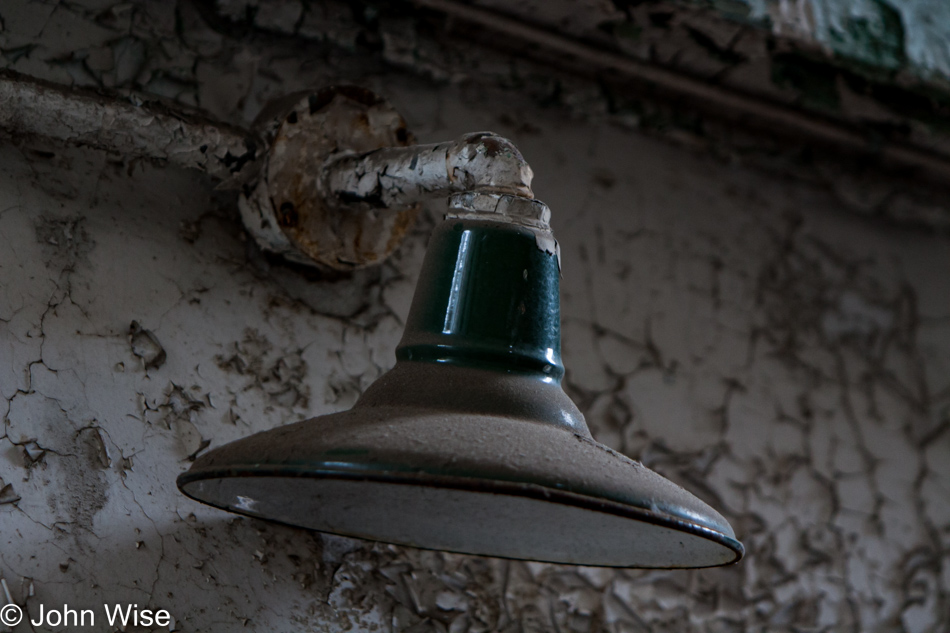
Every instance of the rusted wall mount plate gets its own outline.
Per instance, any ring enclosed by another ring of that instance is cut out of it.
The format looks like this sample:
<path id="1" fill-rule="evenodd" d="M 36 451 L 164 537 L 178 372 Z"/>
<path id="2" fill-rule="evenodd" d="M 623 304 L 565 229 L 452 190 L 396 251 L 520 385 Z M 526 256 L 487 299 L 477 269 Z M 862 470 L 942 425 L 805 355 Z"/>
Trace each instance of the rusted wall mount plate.
<path id="1" fill-rule="evenodd" d="M 384 99 L 365 89 L 348 86 L 335 86 L 302 96 L 278 120 L 270 122 L 272 139 L 268 156 L 255 185 L 241 195 L 239 208 L 246 227 L 264 248 L 299 263 L 339 271 L 348 271 L 379 264 L 398 247 L 418 215 L 418 206 L 384 209 L 347 205 L 334 205 L 331 197 L 325 196 L 322 175 L 327 160 L 342 155 L 363 153 L 385 147 L 412 145 L 413 140 L 404 120 Z"/>

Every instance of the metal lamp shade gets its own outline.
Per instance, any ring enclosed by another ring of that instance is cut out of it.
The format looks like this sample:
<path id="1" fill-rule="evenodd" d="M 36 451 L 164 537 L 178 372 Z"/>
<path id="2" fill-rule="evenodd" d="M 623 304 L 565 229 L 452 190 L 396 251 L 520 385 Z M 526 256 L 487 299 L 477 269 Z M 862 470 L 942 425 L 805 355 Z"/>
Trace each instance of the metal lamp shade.
<path id="1" fill-rule="evenodd" d="M 471 217 L 445 221 L 432 236 L 395 367 L 372 385 L 351 410 L 273 429 L 207 452 L 177 482 L 189 497 L 234 512 L 326 532 L 431 549 L 540 561 L 601 566 L 682 568 L 722 565 L 741 559 L 743 549 L 726 519 L 682 488 L 592 439 L 581 413 L 562 390 L 557 256 L 541 247 L 550 231 Z"/>

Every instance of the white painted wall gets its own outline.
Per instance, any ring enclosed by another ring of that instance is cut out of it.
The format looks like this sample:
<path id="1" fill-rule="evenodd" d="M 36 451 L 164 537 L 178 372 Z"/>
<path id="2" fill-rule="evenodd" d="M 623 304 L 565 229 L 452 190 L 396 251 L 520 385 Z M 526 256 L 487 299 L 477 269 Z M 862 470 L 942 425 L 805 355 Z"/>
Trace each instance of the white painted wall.
<path id="1" fill-rule="evenodd" d="M 100 152 L 23 143 L 0 145 L 0 323 L 0 572 L 15 601 L 37 617 L 40 605 L 95 609 L 97 631 L 106 631 L 102 603 L 168 609 L 181 631 L 704 631 L 948 631 L 950 599 L 950 239 L 882 226 L 843 212 L 831 193 L 716 161 L 606 124 L 573 120 L 514 95 L 461 86 L 437 86 L 394 73 L 368 72 L 342 57 L 300 62 L 272 42 L 240 48 L 204 32 L 184 8 L 166 57 L 148 58 L 155 87 L 158 61 L 200 70 L 189 94 L 218 116 L 245 122 L 274 95 L 343 78 L 370 86 L 391 99 L 423 142 L 451 139 L 466 131 L 492 129 L 515 140 L 536 172 L 535 192 L 552 207 L 564 265 L 562 292 L 566 388 L 581 406 L 596 437 L 689 488 L 728 516 L 749 551 L 745 560 L 729 568 L 691 572 L 580 569 L 425 552 L 315 534 L 227 515 L 186 500 L 173 485 L 192 452 L 280 424 L 345 408 L 391 364 L 430 229 L 440 210 L 436 204 L 394 258 L 378 269 L 331 280 L 266 260 L 245 241 L 232 203 L 201 176 L 145 163 L 123 164 Z M 47 50 L 98 46 L 100 31 L 65 28 L 56 8 L 47 34 L 32 34 Z M 38 55 L 19 58 L 19 68 L 61 80 L 76 69 Z M 143 366 L 157 350 L 145 335 L 129 336 L 133 320 L 154 336 L 167 356 L 158 367 Z M 155 5 L 148 24 L 172 38 L 176 23 Z"/>
<path id="2" fill-rule="evenodd" d="M 144 164 L 116 165 L 98 152 L 57 149 L 54 157 L 7 145 L 0 152 L 0 402 L 6 437 L 1 441 L 0 570 L 16 601 L 37 615 L 39 604 L 96 608 L 112 601 L 168 609 L 183 631 L 378 630 L 519 630 L 608 630 L 784 630 L 788 628 L 945 631 L 950 579 L 950 432 L 950 278 L 950 241 L 866 223 L 838 211 L 826 194 L 713 162 L 612 127 L 575 123 L 543 111 L 523 113 L 537 129 L 527 134 L 498 125 L 499 104 L 454 89 L 412 90 L 395 80 L 386 91 L 426 141 L 490 127 L 514 137 L 537 173 L 536 192 L 551 205 L 563 252 L 564 353 L 568 390 L 581 405 L 597 438 L 649 464 L 725 512 L 748 547 L 748 557 L 735 567 L 695 572 L 602 571 L 430 553 L 313 534 L 232 516 L 192 503 L 177 492 L 173 481 L 205 439 L 214 446 L 278 424 L 344 408 L 391 364 L 424 248 L 425 223 L 385 267 L 349 278 L 327 281 L 264 260 L 246 245 L 232 209 L 219 207 L 202 176 Z M 129 338 L 132 320 L 153 333 L 168 357 L 160 367 L 145 369 Z"/>

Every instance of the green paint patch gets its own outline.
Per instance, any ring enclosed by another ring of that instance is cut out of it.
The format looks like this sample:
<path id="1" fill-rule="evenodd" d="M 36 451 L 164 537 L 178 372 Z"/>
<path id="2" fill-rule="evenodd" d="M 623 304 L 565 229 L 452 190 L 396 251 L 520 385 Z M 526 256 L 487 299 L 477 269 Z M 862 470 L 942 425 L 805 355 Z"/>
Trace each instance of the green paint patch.
<path id="1" fill-rule="evenodd" d="M 855 4 L 846 15 L 837 16 L 825 35 L 828 43 L 836 53 L 878 67 L 894 69 L 903 67 L 907 61 L 904 49 L 904 29 L 900 14 L 894 9 L 880 0 L 863 0 Z"/>

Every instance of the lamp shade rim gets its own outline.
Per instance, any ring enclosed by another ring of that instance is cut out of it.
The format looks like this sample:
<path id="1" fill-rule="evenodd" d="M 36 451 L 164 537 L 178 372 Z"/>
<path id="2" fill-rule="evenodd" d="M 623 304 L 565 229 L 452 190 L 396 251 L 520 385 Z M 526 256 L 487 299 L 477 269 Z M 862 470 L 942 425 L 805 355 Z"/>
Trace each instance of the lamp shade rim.
<path id="1" fill-rule="evenodd" d="M 272 517 L 264 517 L 252 511 L 197 494 L 191 488 L 202 482 L 243 478 L 253 478 L 329 480 L 414 486 L 421 486 L 432 489 L 449 489 L 461 492 L 481 493 L 526 499 L 608 515 L 664 528 L 709 541 L 730 551 L 733 558 L 707 564 L 661 565 L 592 563 L 576 562 L 567 563 L 609 568 L 686 569 L 726 566 L 738 561 L 744 556 L 744 547 L 737 539 L 711 528 L 674 515 L 612 500 L 549 487 L 534 483 L 427 473 L 396 472 L 386 471 L 367 472 L 324 469 L 301 470 L 291 466 L 248 465 L 184 472 L 177 479 L 177 484 L 182 493 L 196 501 L 251 518 L 263 518 L 269 521 L 300 528 L 299 523 Z M 535 555 L 511 555 L 466 551 L 462 548 L 427 547 L 423 544 L 380 538 L 353 530 L 345 531 L 316 529 L 322 532 L 411 547 L 518 560 L 546 562 L 554 564 L 565 564 L 563 560 L 546 560 Z"/>
<path id="2" fill-rule="evenodd" d="M 559 426 L 499 416 L 404 407 L 358 406 L 349 410 L 273 429 L 203 453 L 178 481 L 184 492 L 208 505 L 319 531 L 357 536 L 372 540 L 491 556 L 595 566 L 662 568 L 710 567 L 737 561 L 743 551 L 726 519 L 686 490 L 633 460 L 597 442 Z"/>

